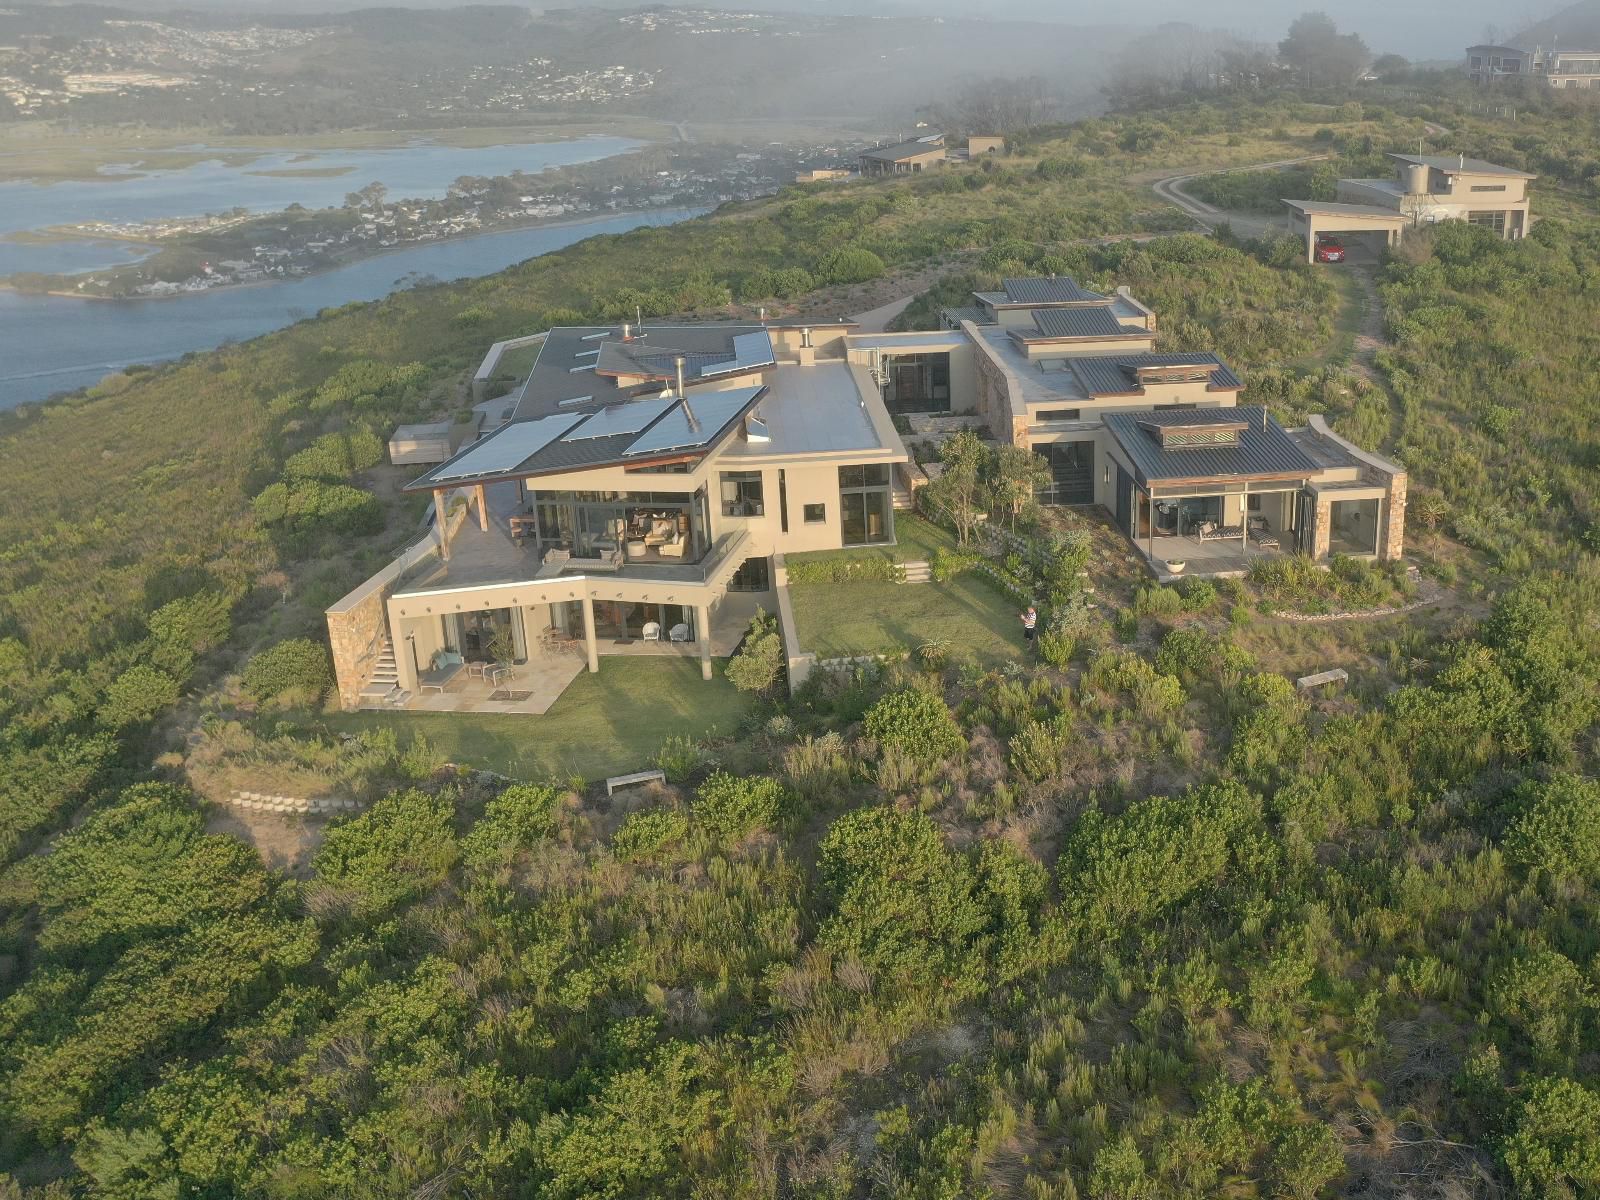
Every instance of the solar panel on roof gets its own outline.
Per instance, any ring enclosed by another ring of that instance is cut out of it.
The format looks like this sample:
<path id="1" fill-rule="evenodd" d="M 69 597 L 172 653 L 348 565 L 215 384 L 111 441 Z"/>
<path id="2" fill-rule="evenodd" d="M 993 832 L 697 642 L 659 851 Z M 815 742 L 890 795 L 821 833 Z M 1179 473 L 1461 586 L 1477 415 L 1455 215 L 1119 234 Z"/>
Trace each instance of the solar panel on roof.
<path id="1" fill-rule="evenodd" d="M 440 481 L 500 474 L 511 470 L 548 445 L 578 422 L 580 414 L 558 414 L 530 421 L 511 424 L 483 439 L 458 460 L 439 469 L 434 476 L 435 481 Z"/>
<path id="2" fill-rule="evenodd" d="M 774 352 L 769 334 L 764 331 L 755 333 L 735 335 L 733 341 L 736 364 L 740 367 L 750 367 L 770 364 L 774 362 Z"/>
<path id="3" fill-rule="evenodd" d="M 692 423 L 683 403 L 676 403 L 668 413 L 642 434 L 624 453 L 628 456 L 699 447 L 705 444 L 746 407 L 764 388 L 756 387 L 692 395 L 685 401 L 694 418 Z"/>
<path id="4" fill-rule="evenodd" d="M 608 406 L 591 415 L 583 424 L 565 434 L 561 440 L 569 443 L 594 438 L 639 432 L 677 403 L 674 398 L 656 398 Z"/>

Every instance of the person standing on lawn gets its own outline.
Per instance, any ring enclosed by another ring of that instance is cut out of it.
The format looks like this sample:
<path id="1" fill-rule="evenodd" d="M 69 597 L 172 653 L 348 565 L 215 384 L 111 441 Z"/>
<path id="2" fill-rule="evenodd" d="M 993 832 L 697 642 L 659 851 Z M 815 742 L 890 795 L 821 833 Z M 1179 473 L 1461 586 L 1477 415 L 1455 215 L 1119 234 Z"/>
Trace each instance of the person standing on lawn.
<path id="1" fill-rule="evenodd" d="M 1023 626 L 1025 642 L 1030 650 L 1034 642 L 1037 619 L 1037 612 L 1034 606 L 1030 604 L 1019 616 Z"/>

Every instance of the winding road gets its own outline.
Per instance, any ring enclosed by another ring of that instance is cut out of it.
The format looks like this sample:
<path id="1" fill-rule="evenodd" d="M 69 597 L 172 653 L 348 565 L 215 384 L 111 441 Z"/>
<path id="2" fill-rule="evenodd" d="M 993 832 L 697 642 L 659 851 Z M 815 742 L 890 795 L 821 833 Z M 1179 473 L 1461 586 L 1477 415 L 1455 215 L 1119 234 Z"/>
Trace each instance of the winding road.
<path id="1" fill-rule="evenodd" d="M 1189 195 L 1183 188 L 1184 183 L 1209 175 L 1277 170 L 1330 158 L 1329 154 L 1324 153 L 1221 170 L 1191 170 L 1158 178 L 1151 186 L 1158 197 L 1178 208 L 1197 222 L 1208 233 L 1213 232 L 1216 224 L 1226 221 L 1239 234 L 1246 237 L 1258 237 L 1269 231 L 1287 232 L 1287 224 L 1274 218 L 1239 214 L 1224 214 L 1214 207 Z"/>

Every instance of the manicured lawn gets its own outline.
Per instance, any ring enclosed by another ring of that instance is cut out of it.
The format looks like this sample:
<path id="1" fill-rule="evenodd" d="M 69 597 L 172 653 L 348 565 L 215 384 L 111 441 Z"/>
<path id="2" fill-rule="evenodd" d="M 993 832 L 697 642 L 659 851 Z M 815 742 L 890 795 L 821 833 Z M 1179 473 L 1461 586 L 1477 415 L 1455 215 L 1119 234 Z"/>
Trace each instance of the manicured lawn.
<path id="1" fill-rule="evenodd" d="M 985 663 L 1011 659 L 1022 654 L 1023 644 L 1016 606 L 977 576 L 967 574 L 947 584 L 837 583 L 791 584 L 790 592 L 802 648 L 825 658 L 914 648 L 927 641 L 946 640 L 953 654 L 969 653 Z"/>
<path id="2" fill-rule="evenodd" d="M 711 682 L 701 679 L 698 659 L 604 656 L 598 674 L 581 673 L 543 716 L 457 713 L 364 712 L 331 714 L 326 721 L 336 731 L 353 732 L 378 726 L 393 728 L 403 741 L 419 731 L 451 761 L 533 780 L 566 779 L 576 774 L 590 781 L 647 768 L 665 739 L 678 734 L 700 738 L 712 732 L 733 733 L 752 703 L 718 672 Z"/>

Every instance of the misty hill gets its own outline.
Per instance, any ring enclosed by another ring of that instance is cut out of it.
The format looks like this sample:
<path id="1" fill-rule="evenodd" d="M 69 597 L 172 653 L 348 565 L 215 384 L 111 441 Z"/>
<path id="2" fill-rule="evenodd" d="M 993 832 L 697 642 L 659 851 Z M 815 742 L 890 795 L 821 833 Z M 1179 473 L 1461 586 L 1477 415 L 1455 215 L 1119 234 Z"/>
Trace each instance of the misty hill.
<path id="1" fill-rule="evenodd" d="M 1580 1 L 1519 33 L 1511 41 L 1517 45 L 1559 46 L 1574 49 L 1586 49 L 1600 47 L 1600 0 L 1578 0 Z"/>
<path id="2" fill-rule="evenodd" d="M 271 111 L 298 129 L 304 113 L 338 111 L 343 125 L 390 119 L 458 123 L 467 118 L 559 110 L 641 113 L 672 119 L 827 116 L 900 121 L 962 79 L 993 73 L 1043 76 L 1067 114 L 1094 108 L 1106 60 L 1129 40 L 1124 31 L 1043 23 L 722 11 L 714 8 L 553 9 L 539 13 L 511 6 L 367 9 L 307 14 L 282 10 L 169 12 L 65 4 L 0 8 L 0 45 L 21 46 L 25 68 L 48 82 L 81 70 L 144 69 L 215 85 L 218 108 L 252 131 L 272 128 L 260 115 Z M 192 120 L 196 92 L 172 87 L 167 94 L 94 98 L 88 118 Z M 118 114 L 113 100 L 139 111 Z"/>

